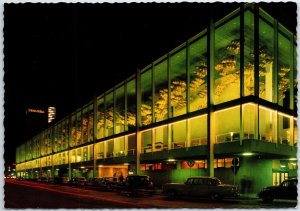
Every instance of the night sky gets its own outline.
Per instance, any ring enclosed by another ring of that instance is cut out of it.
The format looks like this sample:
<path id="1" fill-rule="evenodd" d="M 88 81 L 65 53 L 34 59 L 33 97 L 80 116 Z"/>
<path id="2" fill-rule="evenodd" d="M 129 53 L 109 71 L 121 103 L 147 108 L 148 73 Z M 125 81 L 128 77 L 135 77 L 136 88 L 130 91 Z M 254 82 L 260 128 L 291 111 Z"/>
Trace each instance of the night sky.
<path id="1" fill-rule="evenodd" d="M 240 4 L 234 3 L 160 3 L 151 3 L 110 4 L 106 3 L 90 4 L 30 4 L 4 4 L 4 49 L 5 117 L 4 121 L 5 133 L 4 157 L 7 165 L 15 161 L 15 147 L 25 142 L 25 111 L 27 105 L 54 105 L 57 110 L 57 120 L 61 119 L 92 100 L 94 95 L 99 95 L 125 79 L 176 47 L 194 35 L 205 29 L 210 16 L 218 20 L 237 8 Z M 265 10 L 275 17 L 289 29 L 294 32 L 296 31 L 296 3 L 273 3 L 261 5 Z"/>

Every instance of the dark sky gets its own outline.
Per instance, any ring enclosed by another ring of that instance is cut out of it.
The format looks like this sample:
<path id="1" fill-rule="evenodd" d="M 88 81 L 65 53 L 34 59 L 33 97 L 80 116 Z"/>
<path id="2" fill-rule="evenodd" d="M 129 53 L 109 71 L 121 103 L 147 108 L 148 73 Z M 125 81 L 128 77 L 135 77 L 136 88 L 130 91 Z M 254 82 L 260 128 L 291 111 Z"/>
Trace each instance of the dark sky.
<path id="1" fill-rule="evenodd" d="M 57 109 L 57 121 L 92 100 L 94 95 L 98 95 L 111 88 L 136 72 L 137 68 L 141 69 L 204 29 L 210 17 L 218 20 L 238 7 L 237 3 L 151 3 L 110 4 L 106 3 L 98 4 L 27 4 L 4 4 L 4 49 L 5 117 L 4 121 L 5 133 L 4 157 L 7 164 L 15 161 L 15 147 L 25 141 L 25 108 L 29 105 L 54 105 Z M 296 3 L 266 3 L 261 6 L 295 33 L 296 21 Z"/>

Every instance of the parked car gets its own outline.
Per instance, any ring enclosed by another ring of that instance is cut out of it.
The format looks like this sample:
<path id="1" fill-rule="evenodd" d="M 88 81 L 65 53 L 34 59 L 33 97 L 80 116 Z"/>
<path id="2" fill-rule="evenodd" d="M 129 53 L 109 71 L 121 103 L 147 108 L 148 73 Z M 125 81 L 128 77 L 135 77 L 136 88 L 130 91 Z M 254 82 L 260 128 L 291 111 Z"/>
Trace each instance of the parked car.
<path id="1" fill-rule="evenodd" d="M 115 187 L 116 189 L 119 193 L 122 192 L 128 193 L 132 195 L 137 195 L 142 193 L 146 193 L 150 195 L 153 195 L 156 191 L 153 183 L 150 176 L 146 175 L 131 175 L 127 176 L 125 181 L 121 183 L 118 183 Z"/>
<path id="2" fill-rule="evenodd" d="M 80 187 L 84 187 L 87 181 L 85 177 L 76 177 L 72 178 L 69 182 L 69 183 L 71 186 Z"/>
<path id="3" fill-rule="evenodd" d="M 70 177 L 62 177 L 62 181 L 61 184 L 65 185 L 69 184 L 70 179 L 68 178 Z"/>
<path id="4" fill-rule="evenodd" d="M 237 186 L 227 184 L 223 184 L 218 178 L 214 177 L 208 177 L 199 176 L 195 177 L 191 177 L 186 180 L 186 182 L 182 183 L 169 183 L 165 184 L 162 186 L 163 194 L 167 194 L 167 195 L 169 199 L 174 199 L 181 196 L 207 197 L 208 197 L 213 200 L 221 199 L 227 197 L 238 197 L 239 193 L 237 189 Z"/>
<path id="5" fill-rule="evenodd" d="M 275 199 L 297 199 L 297 186 L 298 180 L 295 178 L 291 179 L 288 179 L 284 181 L 278 186 L 269 186 L 264 188 L 258 193 L 258 197 L 262 199 L 265 202 L 271 202 Z"/>

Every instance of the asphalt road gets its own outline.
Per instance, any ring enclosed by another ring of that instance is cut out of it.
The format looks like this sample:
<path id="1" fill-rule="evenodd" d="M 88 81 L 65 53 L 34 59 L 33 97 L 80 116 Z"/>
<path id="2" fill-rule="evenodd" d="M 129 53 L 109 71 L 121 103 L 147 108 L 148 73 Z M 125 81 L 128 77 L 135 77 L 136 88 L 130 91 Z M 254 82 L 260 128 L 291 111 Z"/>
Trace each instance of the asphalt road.
<path id="1" fill-rule="evenodd" d="M 182 198 L 175 201 L 169 201 L 165 196 L 157 194 L 158 195 L 150 196 L 144 195 L 136 197 L 129 197 L 125 195 L 121 195 L 114 192 L 108 192 L 65 186 L 50 184 L 34 182 L 14 180 L 6 180 L 4 187 L 5 199 L 4 207 L 7 208 L 247 208 L 292 208 L 297 206 L 297 201 L 276 200 L 272 203 L 267 204 L 258 199 L 253 198 L 249 199 L 242 198 L 238 199 L 227 199 L 220 201 L 212 201 L 207 199 L 191 198 Z"/>

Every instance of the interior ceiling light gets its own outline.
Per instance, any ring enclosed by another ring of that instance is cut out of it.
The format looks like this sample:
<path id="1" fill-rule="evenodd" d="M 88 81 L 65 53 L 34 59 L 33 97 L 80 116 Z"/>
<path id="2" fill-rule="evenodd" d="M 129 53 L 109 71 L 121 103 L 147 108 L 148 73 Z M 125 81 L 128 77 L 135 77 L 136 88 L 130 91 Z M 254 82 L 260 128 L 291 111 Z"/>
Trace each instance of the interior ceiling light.
<path id="1" fill-rule="evenodd" d="M 290 158 L 289 160 L 293 161 L 297 160 L 297 158 Z"/>
<path id="2" fill-rule="evenodd" d="M 171 162 L 177 161 L 174 159 L 169 159 L 166 161 Z"/>
<path id="3" fill-rule="evenodd" d="M 246 152 L 241 154 L 243 155 L 241 156 L 251 156 L 255 154 L 251 152 Z"/>

